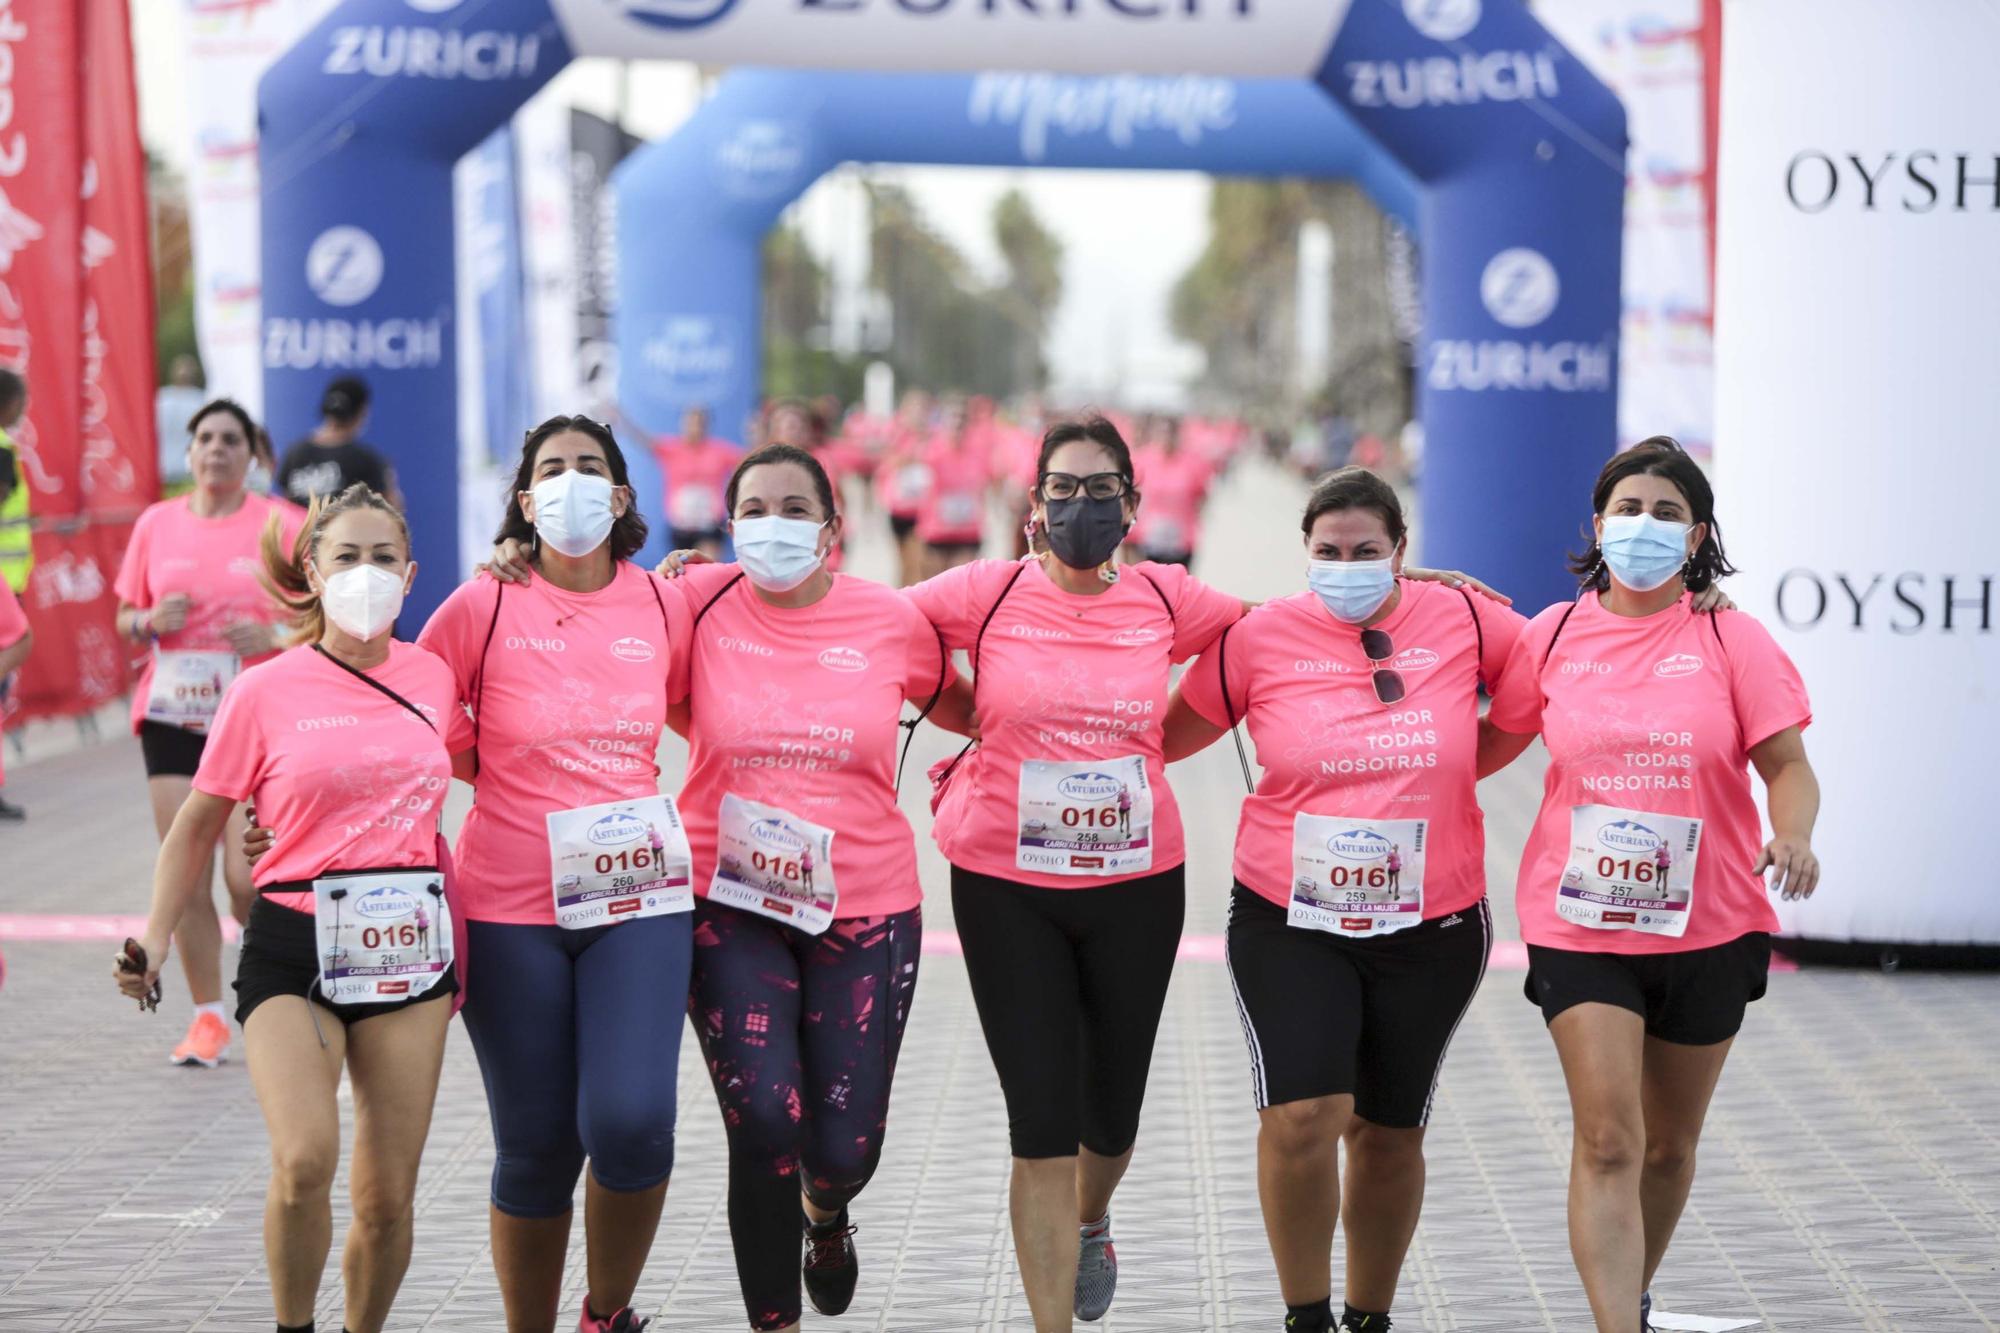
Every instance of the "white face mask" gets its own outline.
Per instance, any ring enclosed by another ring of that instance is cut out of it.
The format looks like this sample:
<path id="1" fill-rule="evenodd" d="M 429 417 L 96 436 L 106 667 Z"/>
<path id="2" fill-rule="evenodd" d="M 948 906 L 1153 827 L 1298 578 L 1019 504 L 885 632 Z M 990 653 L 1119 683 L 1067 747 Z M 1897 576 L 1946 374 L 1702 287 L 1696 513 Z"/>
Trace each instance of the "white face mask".
<path id="1" fill-rule="evenodd" d="M 322 577 L 321 605 L 328 619 L 341 630 L 365 641 L 375 640 L 391 628 L 403 605 L 408 577 L 407 568 L 401 575 L 373 565 L 359 565 Z"/>
<path id="2" fill-rule="evenodd" d="M 733 537 L 737 558 L 748 578 L 758 587 L 771 592 L 786 592 L 803 583 L 823 563 L 818 548 L 818 537 L 825 524 L 773 515 L 739 519 L 733 525 Z"/>
<path id="3" fill-rule="evenodd" d="M 534 522 L 539 539 L 566 557 L 581 558 L 596 550 L 606 540 L 614 524 L 613 502 L 614 488 L 609 479 L 570 470 L 537 483 L 531 490 L 535 511 Z"/>

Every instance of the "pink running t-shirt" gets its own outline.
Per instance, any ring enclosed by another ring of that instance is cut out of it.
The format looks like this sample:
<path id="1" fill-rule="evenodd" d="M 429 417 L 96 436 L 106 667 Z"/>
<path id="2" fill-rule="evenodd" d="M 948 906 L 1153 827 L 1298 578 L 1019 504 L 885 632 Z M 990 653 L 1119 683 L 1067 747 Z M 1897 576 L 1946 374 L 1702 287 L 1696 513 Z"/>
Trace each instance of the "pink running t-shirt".
<path id="1" fill-rule="evenodd" d="M 922 902 L 913 832 L 897 805 L 893 783 L 903 703 L 928 703 L 947 669 L 937 634 L 903 596 L 881 584 L 837 574 L 828 595 L 809 607 L 779 608 L 762 601 L 735 564 L 692 566 L 672 584 L 682 591 L 690 614 L 700 613 L 690 670 L 690 766 L 680 805 L 691 847 L 696 892 L 705 898 L 715 869 L 719 810 L 724 793 L 775 807 L 834 831 L 832 858 L 837 920 L 906 911 Z"/>
<path id="2" fill-rule="evenodd" d="M 990 479 L 988 455 L 970 434 L 956 442 L 943 435 L 933 440 L 923 455 L 930 474 L 930 485 L 919 506 L 916 531 L 920 541 L 949 545 L 979 545 L 985 516 L 985 491 Z"/>
<path id="3" fill-rule="evenodd" d="M 224 627 L 244 620 L 280 625 L 287 613 L 262 585 L 260 539 L 269 515 L 279 513 L 288 552 L 303 524 L 304 513 L 295 506 L 247 491 L 243 502 L 231 515 L 209 519 L 193 514 L 188 495 L 155 503 L 142 512 L 135 524 L 114 587 L 118 598 L 134 607 L 148 610 L 170 595 L 184 592 L 190 599 L 187 621 L 180 630 L 159 636 L 160 651 L 229 652 Z M 135 734 L 145 718 L 155 662 L 150 653 L 133 692 L 131 724 Z M 272 653 L 245 660 L 245 667 L 271 659 Z"/>
<path id="4" fill-rule="evenodd" d="M 538 574 L 526 585 L 501 586 L 485 574 L 458 588 L 435 613 L 417 641 L 443 658 L 474 718 L 479 759 L 474 803 L 463 825 L 455 852 L 467 919 L 510 924 L 555 924 L 545 817 L 552 812 L 655 795 L 662 789 L 656 756 L 668 705 L 684 696 L 689 633 L 685 604 L 661 579 L 622 561 L 611 584 L 591 594 L 566 593 Z"/>
<path id="5" fill-rule="evenodd" d="M 653 453 L 664 474 L 664 506 L 668 527 L 682 533 L 718 531 L 726 527 L 725 491 L 730 476 L 743 455 L 741 450 L 709 437 L 694 445 L 676 436 L 655 441 Z"/>
<path id="6" fill-rule="evenodd" d="M 1170 666 L 1201 651 L 1242 614 L 1242 602 L 1190 578 L 1184 569 L 1145 562 L 1122 567 L 1120 580 L 1095 596 L 1068 593 L 1052 582 L 1038 561 L 974 561 L 904 591 L 953 647 L 971 652 L 983 622 L 998 603 L 977 654 L 976 702 L 982 738 L 950 776 L 934 821 L 934 839 L 952 865 L 1018 883 L 1069 889 L 1087 888 L 1164 871 L 1184 863 L 1185 846 L 1175 798 L 1164 777 L 1162 726 L 1167 708 Z M 1018 809 L 1022 762 L 1141 758 L 1154 797 L 1151 870 L 1101 876 L 1065 875 L 1017 868 Z"/>
<path id="7" fill-rule="evenodd" d="M 228 800 L 254 802 L 260 824 L 277 831 L 272 850 L 254 864 L 255 885 L 309 881 L 329 871 L 436 866 L 438 822 L 450 777 L 449 753 L 470 744 L 470 727 L 445 664 L 421 647 L 391 640 L 387 661 L 366 674 L 422 710 L 431 725 L 307 645 L 297 646 L 242 674 L 225 694 L 192 783 L 196 790 Z M 265 895 L 281 906 L 309 913 L 314 909 L 310 891 L 297 891 Z"/>
<path id="8" fill-rule="evenodd" d="M 12 646 L 29 632 L 30 626 L 20 602 L 9 585 L 4 580 L 0 580 L 0 651 Z M 4 764 L 0 762 L 0 782 L 4 782 Z M 4 745 L 0 745 L 0 751 L 4 751 Z"/>
<path id="9" fill-rule="evenodd" d="M 1430 920 L 1476 905 L 1485 894 L 1483 816 L 1475 795 L 1479 683 L 1496 683 L 1527 620 L 1507 607 L 1433 583 L 1402 580 L 1400 604 L 1376 628 L 1389 636 L 1396 651 L 1388 666 L 1402 677 L 1406 697 L 1394 706 L 1378 702 L 1357 626 L 1338 621 L 1310 590 L 1265 604 L 1227 631 L 1181 678 L 1181 695 L 1198 714 L 1220 727 L 1245 720 L 1264 774 L 1241 808 L 1233 867 L 1235 878 L 1274 904 L 1290 905 L 1295 815 L 1301 813 L 1371 820 L 1427 820 L 1423 917 Z M 1219 678 L 1226 668 L 1230 698 L 1225 711 Z"/>
<path id="10" fill-rule="evenodd" d="M 923 457 L 928 439 L 922 434 L 899 426 L 881 457 L 875 472 L 874 486 L 877 498 L 891 516 L 914 520 L 931 483 L 931 478 Z"/>
<path id="11" fill-rule="evenodd" d="M 1136 460 L 1136 483 L 1143 496 L 1131 540 L 1145 550 L 1163 554 L 1192 553 L 1198 546 L 1201 513 L 1213 476 L 1209 462 L 1185 446 L 1171 456 L 1161 449 L 1144 450 Z"/>
<path id="12" fill-rule="evenodd" d="M 1640 954 L 1693 951 L 1778 927 L 1764 881 L 1752 871 L 1764 838 L 1748 772 L 1748 750 L 1782 730 L 1809 725 L 1812 716 L 1805 688 L 1793 663 L 1759 622 L 1743 612 L 1694 613 L 1687 596 L 1661 612 L 1638 618 L 1614 615 L 1589 591 L 1574 604 L 1557 604 L 1535 617 L 1519 640 L 1488 715 L 1497 728 L 1515 734 L 1541 734 L 1550 754 L 1542 805 L 1524 852 L 1515 898 L 1526 942 L 1581 951 Z M 1570 855 L 1572 806 L 1599 805 L 1702 820 L 1687 926 L 1680 938 L 1622 929 L 1595 929 L 1563 920 L 1556 911 L 1557 890 Z"/>

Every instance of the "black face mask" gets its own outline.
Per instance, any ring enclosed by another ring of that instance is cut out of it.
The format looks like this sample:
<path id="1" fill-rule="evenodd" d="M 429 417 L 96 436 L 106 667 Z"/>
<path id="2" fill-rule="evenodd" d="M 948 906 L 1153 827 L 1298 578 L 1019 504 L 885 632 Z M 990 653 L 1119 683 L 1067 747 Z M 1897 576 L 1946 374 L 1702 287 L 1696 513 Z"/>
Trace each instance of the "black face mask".
<path id="1" fill-rule="evenodd" d="M 1121 497 L 1096 500 L 1079 495 L 1070 499 L 1045 502 L 1049 548 L 1063 564 L 1079 570 L 1096 568 L 1111 558 L 1123 540 L 1127 529 Z"/>

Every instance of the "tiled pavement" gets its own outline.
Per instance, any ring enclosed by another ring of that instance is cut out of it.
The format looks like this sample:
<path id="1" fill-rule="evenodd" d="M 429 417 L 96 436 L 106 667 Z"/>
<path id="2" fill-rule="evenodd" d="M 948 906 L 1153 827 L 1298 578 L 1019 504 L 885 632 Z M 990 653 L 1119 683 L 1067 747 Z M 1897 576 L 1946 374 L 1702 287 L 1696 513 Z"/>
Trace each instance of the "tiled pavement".
<path id="1" fill-rule="evenodd" d="M 1777 976 L 1733 1054 L 1710 1119 L 1695 1195 L 1657 1288 L 1662 1308 L 1758 1319 L 1769 1329 L 1955 1333 L 2000 1326 L 2000 978 L 1811 971 Z M 168 1068 L 163 1059 L 187 1016 L 177 975 L 161 1015 L 143 1019 L 109 990 L 103 945 L 11 942 L 0 1000 L 0 1330 L 268 1330 L 271 1320 L 258 1243 L 266 1142 L 240 1060 L 212 1073 Z M 1582 1330 L 1590 1325 L 1567 1253 L 1563 1206 L 1569 1124 L 1558 1067 L 1536 1012 L 1520 998 L 1519 973 L 1494 971 L 1456 1040 L 1431 1133 L 1429 1204 L 1398 1302 L 1399 1329 Z M 864 1267 L 861 1294 L 837 1327 L 915 1332 L 1030 1328 L 1007 1241 L 1005 1119 L 957 958 L 926 956 L 881 1170 L 855 1210 Z M 1221 966 L 1183 961 L 1161 1033 L 1137 1159 L 1117 1201 L 1121 1296 L 1102 1328 L 1120 1333 L 1277 1328 L 1281 1314 L 1257 1205 L 1247 1059 Z M 10 795 L 33 808 L 29 825 L 0 829 L 0 913 L 140 912 L 153 851 L 134 744 L 124 741 L 43 760 L 10 774 Z M 492 1154 L 477 1071 L 461 1031 L 454 1031 L 420 1189 L 416 1257 L 392 1329 L 497 1330 L 503 1325 L 485 1244 L 485 1189 Z M 684 1058 L 678 1167 L 642 1297 L 671 1331 L 741 1328 L 725 1227 L 720 1123 L 701 1067 Z M 1287 590 L 1298 560 L 1269 513 L 1296 503 L 1279 478 L 1255 469 L 1231 482 L 1213 537 L 1221 583 L 1254 596 Z M 1174 774 L 1191 826 L 1189 934 L 1220 934 L 1235 757 L 1213 750 Z M 1527 767 L 1487 785 L 1497 921 L 1510 930 L 1511 863 L 1536 792 Z M 338 1274 L 329 1269 L 321 1326 L 339 1327 Z M 948 895 L 931 895 L 932 929 L 950 928 Z M 927 884 L 942 885 L 941 866 L 921 835 Z M 932 736 L 911 756 L 912 775 L 943 745 Z M 925 828 L 918 778 L 905 802 Z"/>

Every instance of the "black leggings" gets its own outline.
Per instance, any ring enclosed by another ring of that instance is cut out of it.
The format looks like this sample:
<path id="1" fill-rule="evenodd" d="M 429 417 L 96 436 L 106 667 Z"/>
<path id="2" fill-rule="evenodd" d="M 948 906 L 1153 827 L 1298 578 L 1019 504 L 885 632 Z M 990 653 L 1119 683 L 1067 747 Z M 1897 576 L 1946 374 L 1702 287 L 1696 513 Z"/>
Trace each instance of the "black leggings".
<path id="1" fill-rule="evenodd" d="M 1119 1156 L 1135 1143 L 1152 1050 L 1178 948 L 1185 907 L 1184 869 L 1180 866 L 1135 880 L 1066 890 L 1025 885 L 952 867 L 953 908 L 975 1004 L 1006 1101 L 1012 1154 L 1018 1158 L 1075 1157 L 1080 1146 L 1102 1156 Z"/>
<path id="2" fill-rule="evenodd" d="M 800 1319 L 800 1191 L 822 1210 L 839 1210 L 863 1189 L 879 1163 L 896 1060 L 916 980 L 921 938 L 921 908 L 885 916 L 838 919 L 819 937 L 705 899 L 696 905 L 689 1010 L 722 1110 L 729 1148 L 728 1216 L 739 1280 L 752 1328 L 780 1329 Z"/>

